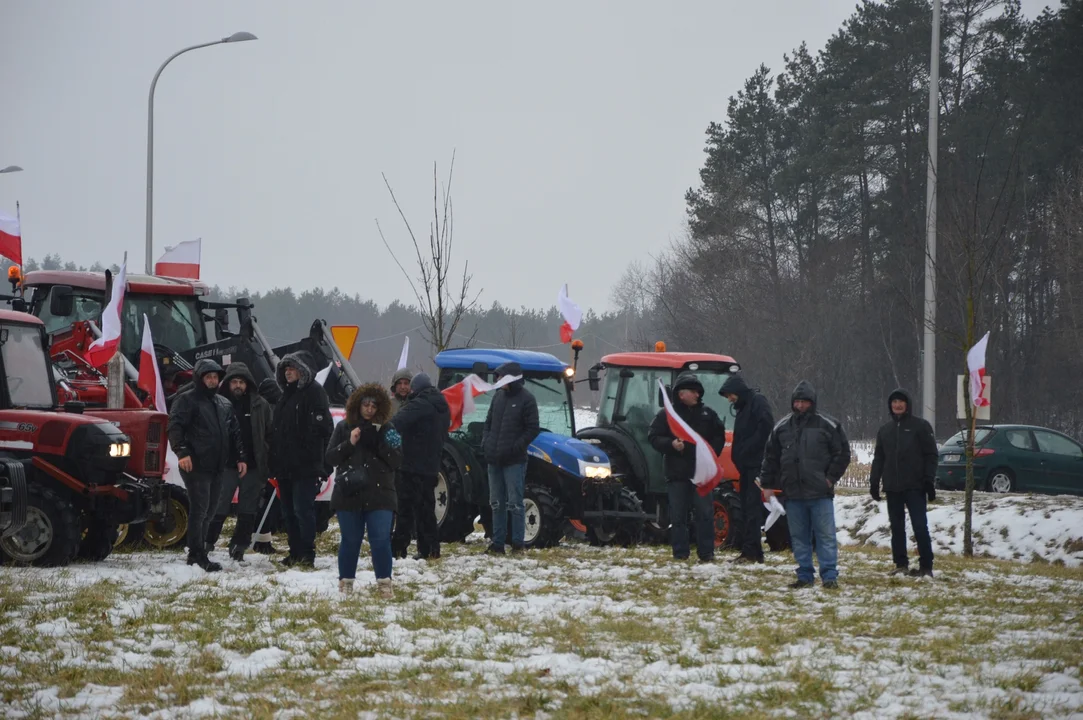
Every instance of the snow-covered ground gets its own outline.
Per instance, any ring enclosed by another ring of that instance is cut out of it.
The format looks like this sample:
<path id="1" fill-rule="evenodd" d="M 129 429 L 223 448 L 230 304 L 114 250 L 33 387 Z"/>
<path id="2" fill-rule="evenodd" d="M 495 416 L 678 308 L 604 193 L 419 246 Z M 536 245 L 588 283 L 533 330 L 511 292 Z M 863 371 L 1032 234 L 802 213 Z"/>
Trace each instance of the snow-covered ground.
<path id="1" fill-rule="evenodd" d="M 939 552 L 935 581 L 889 578 L 883 507 L 860 495 L 842 496 L 836 502 L 841 541 L 854 545 L 841 551 L 841 590 L 791 591 L 792 555 L 771 553 L 763 566 L 700 565 L 671 561 L 666 547 L 597 548 L 571 543 L 518 558 L 485 557 L 482 537 L 447 547 L 436 564 L 409 560 L 396 564 L 397 599 L 383 602 L 366 591 L 374 581 L 370 562 L 363 557 L 358 575 L 362 593 L 344 597 L 337 593 L 335 526 L 321 538 L 316 571 L 280 570 L 262 555 L 211 576 L 184 564 L 180 554 L 136 552 L 62 569 L 0 569 L 0 717 L 374 717 L 378 716 L 509 717 L 718 716 L 723 707 L 733 717 L 983 718 L 988 717 L 1079 717 L 1083 710 L 1083 568 L 1083 498 L 982 497 L 977 505 L 978 552 L 1029 560 L 1035 554 L 1059 564 L 958 557 L 959 499 L 949 494 L 930 511 Z"/>

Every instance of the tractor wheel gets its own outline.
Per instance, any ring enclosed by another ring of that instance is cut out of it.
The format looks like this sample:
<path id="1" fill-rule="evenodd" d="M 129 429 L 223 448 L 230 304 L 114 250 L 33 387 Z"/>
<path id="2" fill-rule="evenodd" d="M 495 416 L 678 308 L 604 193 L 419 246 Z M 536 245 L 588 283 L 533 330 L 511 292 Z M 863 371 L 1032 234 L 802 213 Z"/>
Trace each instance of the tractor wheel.
<path id="1" fill-rule="evenodd" d="M 150 520 L 145 523 L 130 526 L 129 535 L 136 533 L 147 545 L 157 550 L 171 550 L 184 547 L 187 539 L 189 512 L 189 501 L 186 489 L 175 485 L 169 485 L 170 495 L 168 503 L 168 516 L 164 521 L 158 520 Z"/>
<path id="2" fill-rule="evenodd" d="M 789 549 L 792 545 L 786 517 L 784 516 L 777 519 L 770 529 L 764 534 L 769 548 L 773 552 L 780 552 Z"/>
<path id="3" fill-rule="evenodd" d="M 441 471 L 438 475 L 435 493 L 437 522 L 439 527 L 439 537 L 442 542 L 463 542 L 474 530 L 474 514 L 466 502 L 462 476 L 456 463 L 450 456 L 445 454 L 442 459 Z"/>
<path id="4" fill-rule="evenodd" d="M 83 535 L 78 551 L 77 558 L 94 562 L 101 561 L 108 557 L 117 544 L 119 533 L 118 524 L 106 524 L 90 516 L 87 529 Z"/>
<path id="5" fill-rule="evenodd" d="M 564 521 L 562 508 L 558 500 L 546 489 L 540 486 L 528 484 L 525 489 L 524 500 L 524 546 L 531 548 L 545 548 L 557 545 L 562 537 Z M 509 514 L 508 525 L 509 539 L 511 528 L 511 519 Z"/>
<path id="6" fill-rule="evenodd" d="M 21 530 L 8 537 L 0 538 L 0 561 L 42 567 L 66 566 L 79 552 L 81 533 L 79 515 L 67 499 L 50 489 L 37 484 L 29 484 L 28 489 L 27 523 Z"/>
<path id="7" fill-rule="evenodd" d="M 733 492 L 731 484 L 716 488 L 713 494 L 715 541 L 715 547 L 725 549 L 739 548 L 742 529 L 744 524 L 743 519 L 743 511 L 739 496 Z"/>
<path id="8" fill-rule="evenodd" d="M 640 520 L 620 518 L 616 518 L 593 524 L 587 522 L 587 536 L 590 544 L 596 546 L 619 545 L 623 547 L 627 547 L 641 543 L 644 532 L 644 525 Z M 621 512 L 642 512 L 642 505 L 637 495 L 628 488 L 621 488 L 616 509 Z"/>

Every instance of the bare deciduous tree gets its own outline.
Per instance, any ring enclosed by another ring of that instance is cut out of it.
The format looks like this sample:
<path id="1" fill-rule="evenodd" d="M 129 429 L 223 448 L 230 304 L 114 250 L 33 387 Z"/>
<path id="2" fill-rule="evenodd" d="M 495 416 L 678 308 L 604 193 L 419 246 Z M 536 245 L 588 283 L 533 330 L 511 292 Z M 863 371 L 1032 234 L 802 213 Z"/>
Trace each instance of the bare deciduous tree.
<path id="1" fill-rule="evenodd" d="M 435 161 L 433 167 L 433 218 L 431 222 L 428 249 L 423 250 L 386 176 L 382 176 L 394 204 L 408 231 L 415 253 L 417 276 L 411 277 L 389 244 L 377 220 L 376 224 L 382 241 L 409 283 L 417 301 L 426 338 L 437 354 L 451 346 L 465 315 L 476 309 L 481 290 L 471 296 L 469 262 L 464 262 L 461 277 L 452 276 L 453 230 L 453 208 L 451 192 L 455 156 L 454 151 L 446 183 L 441 188 Z M 476 327 L 465 344 L 470 345 L 476 333 Z"/>

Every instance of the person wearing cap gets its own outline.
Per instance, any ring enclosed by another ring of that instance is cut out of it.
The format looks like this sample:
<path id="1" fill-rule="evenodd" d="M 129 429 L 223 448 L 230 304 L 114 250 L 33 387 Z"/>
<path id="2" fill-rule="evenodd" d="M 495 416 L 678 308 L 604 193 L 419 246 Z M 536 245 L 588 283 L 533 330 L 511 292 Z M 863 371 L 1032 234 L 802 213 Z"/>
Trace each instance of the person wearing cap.
<path id="1" fill-rule="evenodd" d="M 276 369 L 276 378 L 283 392 L 273 412 L 270 462 L 271 474 L 277 480 L 282 518 L 286 527 L 290 554 L 280 563 L 287 567 L 294 566 L 313 567 L 315 560 L 316 511 L 315 500 L 327 476 L 324 461 L 325 451 L 334 426 L 331 416 L 327 394 L 319 382 L 315 382 L 312 371 L 299 354 L 293 353 L 281 358 Z"/>
<path id="2" fill-rule="evenodd" d="M 412 374 L 409 369 L 404 368 L 397 371 L 393 376 L 391 382 L 391 391 L 392 413 L 397 413 L 407 402 L 411 393 L 411 386 Z"/>
<path id="3" fill-rule="evenodd" d="M 933 576 L 933 550 L 927 519 L 927 502 L 935 499 L 935 479 L 938 463 L 938 451 L 933 430 L 929 422 L 910 413 L 913 403 L 910 395 L 905 389 L 899 388 L 892 392 L 887 400 L 891 420 L 878 430 L 870 475 L 870 494 L 878 503 L 881 499 L 880 488 L 882 482 L 887 498 L 887 508 L 891 531 L 891 542 L 894 565 L 890 575 Z M 906 520 L 908 511 L 919 555 L 919 568 L 910 571 L 907 551 Z"/>
<path id="4" fill-rule="evenodd" d="M 648 439 L 652 446 L 663 455 L 670 517 L 670 540 L 674 559 L 681 560 L 690 557 L 689 514 L 693 513 L 698 558 L 703 564 L 714 560 L 714 508 L 711 496 L 701 496 L 692 481 L 696 467 L 696 447 L 676 437 L 670 428 L 665 408 L 655 416 L 648 433 Z M 725 424 L 715 411 L 703 403 L 704 387 L 693 372 L 682 372 L 677 378 L 672 391 L 675 397 L 674 410 L 692 429 L 710 445 L 714 455 L 720 455 L 725 446 L 726 434 Z"/>
<path id="5" fill-rule="evenodd" d="M 217 391 L 225 370 L 211 359 L 202 359 L 194 366 L 192 388 L 176 396 L 170 409 L 167 433 L 169 443 L 177 457 L 182 480 L 189 494 L 189 511 L 187 541 L 189 550 L 186 564 L 196 565 L 208 572 L 221 570 L 220 564 L 209 559 L 206 543 L 213 505 L 217 501 L 223 473 L 228 466 L 235 467 L 238 476 L 243 479 L 247 473 L 246 453 L 239 424 L 232 404 Z"/>
<path id="6" fill-rule="evenodd" d="M 541 431 L 536 399 L 524 386 L 522 379 L 506 385 L 494 395 L 487 414 L 483 432 L 482 447 L 488 471 L 492 529 L 491 542 L 486 552 L 495 555 L 504 555 L 508 532 L 507 524 L 509 511 L 511 515 L 510 543 L 513 554 L 525 550 L 525 522 L 524 505 L 525 483 L 529 446 Z M 495 369 L 496 378 L 522 376 L 522 370 L 518 363 L 508 361 Z"/>
<path id="7" fill-rule="evenodd" d="M 766 443 L 759 483 L 764 490 L 782 491 L 786 500 L 785 506 L 795 560 L 797 579 L 789 586 L 793 589 L 802 589 L 814 586 L 813 545 L 819 562 L 821 580 L 825 589 L 838 589 L 838 551 L 833 501 L 835 487 L 850 463 L 851 455 L 849 444 L 840 422 L 818 411 L 816 390 L 807 380 L 801 380 L 791 395 L 792 412 L 775 425 Z"/>
<path id="8" fill-rule="evenodd" d="M 392 527 L 397 506 L 396 471 L 402 461 L 403 445 L 401 436 L 389 421 L 391 414 L 391 399 L 387 390 L 377 382 L 360 386 L 346 401 L 346 418 L 335 427 L 324 458 L 336 469 L 336 477 L 343 477 L 351 469 L 364 469 L 365 480 L 361 487 L 351 488 L 342 483 L 335 483 L 330 504 L 337 514 L 341 535 L 338 558 L 339 588 L 342 593 L 352 593 L 363 538 L 367 529 L 373 568 L 377 581 L 376 590 L 384 598 L 393 598 L 392 577 Z"/>
<path id="9" fill-rule="evenodd" d="M 391 423 L 402 437 L 403 457 L 398 486 L 398 515 L 393 542 L 393 552 L 397 557 L 405 558 L 415 529 L 417 538 L 417 560 L 438 559 L 440 555 L 439 529 L 437 525 L 435 511 L 435 492 L 441 465 L 443 447 L 450 425 L 450 408 L 442 393 L 434 387 L 428 375 L 423 372 L 413 376 L 410 383 L 410 394 L 407 402 L 393 417 Z"/>

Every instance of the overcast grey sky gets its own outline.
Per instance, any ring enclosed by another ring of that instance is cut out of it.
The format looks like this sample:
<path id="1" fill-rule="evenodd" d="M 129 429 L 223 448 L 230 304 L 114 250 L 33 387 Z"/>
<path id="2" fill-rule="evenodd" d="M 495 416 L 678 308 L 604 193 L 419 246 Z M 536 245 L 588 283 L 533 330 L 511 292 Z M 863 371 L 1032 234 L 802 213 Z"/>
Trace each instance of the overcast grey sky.
<path id="1" fill-rule="evenodd" d="M 133 270 L 143 268 L 147 91 L 157 65 L 179 48 L 247 30 L 259 41 L 200 49 L 174 60 L 162 75 L 155 95 L 155 252 L 180 241 L 203 237 L 203 279 L 253 288 L 336 286 L 386 304 L 396 298 L 411 301 L 409 287 L 378 239 L 375 217 L 406 260 L 408 238 L 379 175 L 385 171 L 416 230 L 425 234 L 432 211 L 432 161 L 445 170 L 453 148 L 457 153 L 454 189 L 457 260 L 468 259 L 484 304 L 550 306 L 564 281 L 583 307 L 607 308 L 610 289 L 630 259 L 644 258 L 683 232 L 685 190 L 697 183 L 707 123 L 724 119 L 727 100 L 762 61 L 777 71 L 785 53 L 805 41 L 816 51 L 854 10 L 855 0 L 735 0 L 366 3 L 361 2 L 62 0 L 0 0 L 0 165 L 21 164 L 23 173 L 0 176 L 0 210 L 11 213 L 22 204 L 25 257 L 57 252 L 67 260 L 117 262 L 126 250 Z M 1033 17 L 1046 0 L 1024 0 L 1024 10 Z"/>

